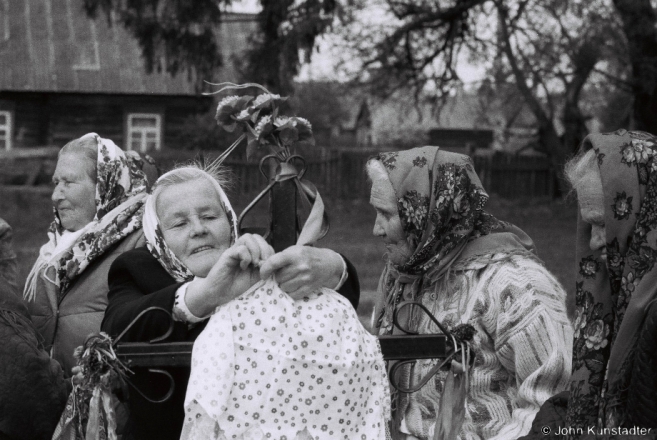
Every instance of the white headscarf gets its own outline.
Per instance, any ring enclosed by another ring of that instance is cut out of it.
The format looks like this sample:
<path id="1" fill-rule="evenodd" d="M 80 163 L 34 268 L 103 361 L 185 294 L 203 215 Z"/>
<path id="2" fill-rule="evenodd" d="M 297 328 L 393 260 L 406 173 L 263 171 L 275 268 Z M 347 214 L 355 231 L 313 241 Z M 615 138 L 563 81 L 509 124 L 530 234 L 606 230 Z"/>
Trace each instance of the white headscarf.
<path id="1" fill-rule="evenodd" d="M 197 174 L 199 178 L 204 178 L 211 182 L 218 194 L 224 211 L 231 226 L 231 245 L 234 243 L 238 235 L 237 226 L 237 218 L 227 197 L 218 181 L 205 171 L 198 168 L 190 167 L 177 168 L 166 173 L 159 178 L 154 187 L 154 193 L 149 196 L 146 201 L 143 222 L 143 229 L 149 251 L 160 263 L 169 274 L 178 282 L 187 281 L 191 280 L 194 276 L 190 270 L 180 261 L 165 242 L 157 214 L 156 209 L 157 187 L 158 183 L 177 175 L 191 172 Z"/>

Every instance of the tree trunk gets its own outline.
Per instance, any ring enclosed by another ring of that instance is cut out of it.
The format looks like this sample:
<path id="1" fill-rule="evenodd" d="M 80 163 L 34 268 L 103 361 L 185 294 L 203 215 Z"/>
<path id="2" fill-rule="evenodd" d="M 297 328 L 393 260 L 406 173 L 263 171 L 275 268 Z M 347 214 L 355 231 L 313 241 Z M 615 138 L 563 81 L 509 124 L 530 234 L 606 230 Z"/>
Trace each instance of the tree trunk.
<path id="1" fill-rule="evenodd" d="M 510 41 L 506 20 L 507 11 L 503 6 L 498 8 L 500 15 L 500 30 L 503 41 L 503 51 L 511 67 L 517 86 L 525 101 L 536 118 L 539 126 L 539 142 L 549 157 L 557 176 L 562 175 L 561 171 L 569 153 L 565 145 L 558 135 L 551 117 L 545 110 L 538 99 L 529 88 L 524 74 L 518 65 L 518 63 Z M 556 196 L 566 194 L 568 190 L 568 185 L 563 178 L 558 177 Z"/>
<path id="2" fill-rule="evenodd" d="M 633 77 L 634 110 L 635 128 L 657 134 L 657 31 L 655 27 L 657 23 L 657 16 L 649 0 L 614 0 L 613 2 L 622 19 L 624 32 L 627 37 Z"/>
<path id="3" fill-rule="evenodd" d="M 595 66 L 600 58 L 600 39 L 595 36 L 591 39 L 583 41 L 576 50 L 574 56 L 572 57 L 574 65 L 574 76 L 566 85 L 563 121 L 565 130 L 562 141 L 566 152 L 576 152 L 580 144 L 589 132 L 585 124 L 586 120 L 579 107 L 579 101 L 582 90 Z"/>

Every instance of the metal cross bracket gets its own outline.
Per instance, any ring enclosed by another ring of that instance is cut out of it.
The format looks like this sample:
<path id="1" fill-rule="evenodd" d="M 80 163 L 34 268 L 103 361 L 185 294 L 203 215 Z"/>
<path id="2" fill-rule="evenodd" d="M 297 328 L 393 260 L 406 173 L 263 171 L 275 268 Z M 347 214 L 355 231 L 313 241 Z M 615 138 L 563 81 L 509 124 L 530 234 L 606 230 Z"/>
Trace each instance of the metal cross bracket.
<path id="1" fill-rule="evenodd" d="M 389 372 L 389 378 L 391 385 L 400 392 L 411 393 L 418 391 L 424 386 L 442 369 L 450 365 L 452 360 L 459 354 L 462 353 L 462 344 L 457 343 L 456 339 L 421 302 L 405 301 L 398 304 L 393 314 L 393 325 L 402 332 L 410 336 L 399 336 L 407 340 L 429 336 L 442 338 L 443 344 L 442 356 L 421 357 L 417 356 L 413 358 L 407 357 L 400 361 L 393 364 Z M 412 308 L 417 308 L 426 314 L 433 323 L 439 328 L 442 333 L 437 335 L 419 335 L 417 332 L 404 327 L 399 321 L 399 315 L 405 307 Z M 411 387 L 406 387 L 401 384 L 402 379 L 399 373 L 406 365 L 415 364 L 418 359 L 426 359 L 429 358 L 445 358 L 442 362 L 435 365 L 421 378 L 415 386 Z"/>
<path id="2" fill-rule="evenodd" d="M 391 385 L 400 391 L 409 393 L 416 391 L 426 384 L 437 372 L 460 352 L 459 348 L 455 349 L 451 335 L 421 303 L 406 302 L 400 304 L 395 313 L 395 325 L 405 335 L 390 335 L 378 337 L 384 359 L 390 361 L 401 361 L 395 363 L 390 370 L 390 379 Z M 171 334 L 173 327 L 173 320 L 170 313 L 166 310 L 158 307 L 151 307 L 141 312 L 116 339 L 113 344 L 117 356 L 128 368 L 137 367 L 146 367 L 150 373 L 166 375 L 170 383 L 170 387 L 165 396 L 157 400 L 149 398 L 128 381 L 133 388 L 148 401 L 156 403 L 168 400 L 176 387 L 173 378 L 162 368 L 181 367 L 190 367 L 193 347 L 193 342 L 162 342 Z M 128 330 L 146 314 L 152 312 L 166 313 L 170 320 L 170 326 L 166 333 L 148 342 L 125 342 L 119 343 Z M 444 334 L 425 334 L 421 335 L 403 328 L 398 322 L 397 315 L 403 307 L 417 306 L 428 314 L 431 320 L 442 330 Z M 415 362 L 419 359 L 442 359 L 446 359 L 430 370 L 414 388 L 405 388 L 399 384 L 398 372 L 403 365 Z"/>
<path id="3" fill-rule="evenodd" d="M 147 314 L 153 312 L 165 313 L 169 319 L 169 326 L 166 332 L 162 335 L 147 342 L 151 347 L 155 347 L 159 345 L 169 345 L 167 344 L 157 344 L 168 338 L 171 334 L 173 330 L 173 326 L 174 322 L 169 311 L 163 308 L 157 307 L 149 307 L 138 314 L 131 322 L 112 343 L 112 347 L 118 352 L 124 344 L 119 345 L 119 343 L 128 331 L 141 319 Z M 142 365 L 148 368 L 148 372 L 152 374 L 157 374 L 165 376 L 168 379 L 169 387 L 166 393 L 160 399 L 154 399 L 147 396 L 126 377 L 126 381 L 132 388 L 146 400 L 152 403 L 162 403 L 168 401 L 175 391 L 175 380 L 168 371 L 153 367 L 157 366 L 156 364 Z M 117 357 L 129 368 L 133 365 L 129 359 L 124 359 L 117 353 Z"/>

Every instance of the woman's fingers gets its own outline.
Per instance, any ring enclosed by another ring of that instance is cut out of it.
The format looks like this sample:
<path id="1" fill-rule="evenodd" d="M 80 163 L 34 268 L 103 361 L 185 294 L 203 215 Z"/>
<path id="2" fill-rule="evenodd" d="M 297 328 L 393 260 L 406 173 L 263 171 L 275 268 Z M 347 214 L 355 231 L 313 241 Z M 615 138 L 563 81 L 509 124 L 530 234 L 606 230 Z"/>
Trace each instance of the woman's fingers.
<path id="1" fill-rule="evenodd" d="M 260 257 L 262 261 L 264 261 L 271 257 L 275 252 L 272 246 L 268 243 L 266 241 L 262 236 L 258 235 L 252 235 L 258 244 L 260 248 Z"/>
<path id="2" fill-rule="evenodd" d="M 237 239 L 236 245 L 242 245 L 246 247 L 250 254 L 250 261 L 255 266 L 259 266 L 261 262 L 267 260 L 270 256 L 274 254 L 273 248 L 265 241 L 263 237 L 253 234 L 246 234 Z M 246 269 L 243 265 L 242 269 Z"/>
<path id="3" fill-rule="evenodd" d="M 239 244 L 234 246 L 233 253 L 233 258 L 239 262 L 239 265 L 242 270 L 246 270 L 253 261 L 252 253 L 248 246 L 244 244 Z"/>

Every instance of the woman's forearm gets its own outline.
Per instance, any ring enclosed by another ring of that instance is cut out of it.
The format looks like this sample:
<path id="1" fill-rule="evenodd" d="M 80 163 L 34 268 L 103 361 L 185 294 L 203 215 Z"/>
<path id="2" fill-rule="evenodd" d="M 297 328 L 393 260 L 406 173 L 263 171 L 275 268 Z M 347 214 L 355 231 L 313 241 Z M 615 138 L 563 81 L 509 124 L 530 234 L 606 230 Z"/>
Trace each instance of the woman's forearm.
<path id="1" fill-rule="evenodd" d="M 229 301 L 224 295 L 211 285 L 206 278 L 196 277 L 189 285 L 184 299 L 187 307 L 194 316 L 201 318 L 209 316 L 217 307 Z"/>

